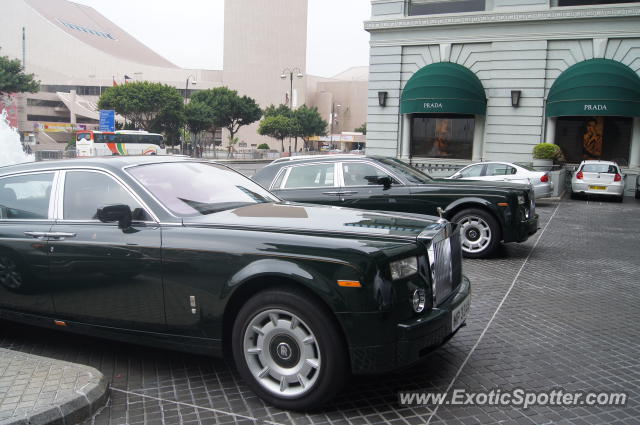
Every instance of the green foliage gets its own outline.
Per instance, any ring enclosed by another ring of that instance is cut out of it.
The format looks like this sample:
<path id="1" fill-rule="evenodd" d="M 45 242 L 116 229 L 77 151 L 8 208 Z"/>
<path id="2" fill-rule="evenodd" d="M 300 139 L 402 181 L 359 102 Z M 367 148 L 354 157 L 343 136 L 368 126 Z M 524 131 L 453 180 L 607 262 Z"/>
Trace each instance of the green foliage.
<path id="1" fill-rule="evenodd" d="M 541 143 L 534 146 L 533 151 L 533 158 L 538 159 L 547 159 L 554 160 L 559 159 L 561 155 L 561 151 L 559 146 L 555 144 L 549 143 Z"/>
<path id="2" fill-rule="evenodd" d="M 264 118 L 268 117 L 282 115 L 291 118 L 293 115 L 293 111 L 286 105 L 282 104 L 276 107 L 273 104 L 269 106 L 264 110 Z"/>
<path id="3" fill-rule="evenodd" d="M 192 101 L 185 106 L 185 113 L 187 126 L 189 130 L 195 135 L 212 128 L 213 124 L 213 112 L 207 104 L 196 101 Z"/>
<path id="4" fill-rule="evenodd" d="M 39 90 L 39 81 L 34 80 L 34 74 L 25 74 L 24 69 L 20 61 L 16 59 L 12 60 L 6 56 L 0 56 L 0 94 L 7 93 L 18 93 L 29 92 L 34 93 Z"/>
<path id="5" fill-rule="evenodd" d="M 229 142 L 233 142 L 235 135 L 242 126 L 247 125 L 259 120 L 262 115 L 262 111 L 257 104 L 254 99 L 246 96 L 239 96 L 237 92 L 226 87 L 218 87 L 213 89 L 198 91 L 192 97 L 192 101 L 204 103 L 212 109 L 212 121 L 215 126 L 226 128 L 229 132 Z"/>
<path id="6" fill-rule="evenodd" d="M 133 123 L 134 127 L 141 128 L 148 131 L 158 131 L 158 129 L 171 132 L 178 128 L 182 123 L 184 119 L 183 101 L 178 90 L 165 84 L 142 81 L 130 83 L 108 88 L 102 94 L 98 102 L 99 109 L 112 109 L 129 121 Z"/>
<path id="7" fill-rule="evenodd" d="M 267 143 L 263 143 L 261 144 L 256 148 L 259 149 L 270 149 L 269 145 Z"/>
<path id="8" fill-rule="evenodd" d="M 288 137 L 295 137 L 300 130 L 296 120 L 282 115 L 265 117 L 259 124 L 258 132 L 260 135 L 264 135 L 272 137 L 281 141 L 282 152 L 284 149 L 284 139 Z"/>
<path id="9" fill-rule="evenodd" d="M 298 131 L 295 136 L 303 138 L 306 143 L 311 136 L 322 136 L 326 135 L 327 122 L 322 118 L 316 107 L 308 108 L 305 104 L 303 106 L 294 111 L 293 117 L 297 123 Z"/>
<path id="10" fill-rule="evenodd" d="M 355 132 L 359 132 L 364 134 L 365 136 L 367 131 L 367 126 L 366 122 L 359 127 L 355 129 Z"/>

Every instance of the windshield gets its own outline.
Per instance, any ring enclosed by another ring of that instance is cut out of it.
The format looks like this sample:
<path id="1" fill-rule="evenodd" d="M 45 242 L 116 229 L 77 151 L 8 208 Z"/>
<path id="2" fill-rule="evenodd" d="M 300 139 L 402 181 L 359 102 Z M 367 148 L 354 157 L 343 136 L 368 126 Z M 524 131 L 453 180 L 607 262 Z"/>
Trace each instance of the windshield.
<path id="1" fill-rule="evenodd" d="M 204 215 L 253 204 L 279 201 L 276 197 L 246 177 L 225 167 L 216 164 L 192 162 L 177 162 L 142 165 L 129 169 L 130 174 L 135 178 L 159 200 L 169 211 L 178 216 L 191 216 Z"/>
<path id="2" fill-rule="evenodd" d="M 394 158 L 380 158 L 379 161 L 384 164 L 392 170 L 393 170 L 395 174 L 400 176 L 407 180 L 408 182 L 413 183 L 423 184 L 432 182 L 433 180 L 430 176 L 414 168 L 402 161 L 398 159 Z"/>
<path id="3" fill-rule="evenodd" d="M 613 174 L 617 173 L 617 169 L 614 165 L 604 164 L 584 164 L 582 170 L 583 172 L 602 173 L 608 173 Z"/>

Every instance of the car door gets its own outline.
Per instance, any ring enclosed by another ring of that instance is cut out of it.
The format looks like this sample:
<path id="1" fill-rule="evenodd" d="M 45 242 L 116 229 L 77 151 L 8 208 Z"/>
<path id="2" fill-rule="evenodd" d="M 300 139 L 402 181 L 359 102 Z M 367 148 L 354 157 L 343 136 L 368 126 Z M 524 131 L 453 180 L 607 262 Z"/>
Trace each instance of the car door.
<path id="1" fill-rule="evenodd" d="M 61 186 L 61 195 L 56 207 L 57 219 L 52 229 L 53 233 L 61 236 L 57 239 L 50 241 L 50 270 L 53 281 L 53 297 L 57 316 L 61 319 L 136 330 L 159 331 L 165 329 L 165 323 L 161 261 L 161 230 L 149 211 L 135 194 L 110 174 L 97 170 L 68 170 L 63 172 Z M 103 223 L 97 220 L 96 210 L 106 205 L 123 205 L 128 205 L 133 213 L 133 222 L 129 228 L 120 229 L 117 223 Z"/>
<path id="2" fill-rule="evenodd" d="M 453 175 L 452 176 L 453 179 L 483 179 L 483 171 L 485 167 L 485 164 L 475 164 L 464 168 Z"/>
<path id="3" fill-rule="evenodd" d="M 501 163 L 488 163 L 485 168 L 483 172 L 483 180 L 492 181 L 505 181 L 517 183 L 529 183 L 529 178 L 517 174 L 517 169 L 507 164 Z"/>
<path id="4" fill-rule="evenodd" d="M 48 235 L 53 224 L 53 205 L 51 195 L 57 176 L 57 172 L 36 172 L 0 177 L 0 308 L 45 315 L 53 315 L 53 304 L 50 292 L 48 262 Z"/>
<path id="5" fill-rule="evenodd" d="M 282 170 L 276 177 L 275 182 L 271 189 L 272 192 L 283 199 L 290 201 L 321 204 L 336 205 L 340 204 L 340 193 L 337 178 L 337 164 L 332 162 L 319 162 L 289 166 Z"/>
<path id="6" fill-rule="evenodd" d="M 339 197 L 341 206 L 372 210 L 395 211 L 408 211 L 411 205 L 411 191 L 403 183 L 390 172 L 382 167 L 366 161 L 343 161 L 339 165 L 341 189 Z M 382 178 L 388 178 L 391 185 L 384 185 L 378 181 Z"/>

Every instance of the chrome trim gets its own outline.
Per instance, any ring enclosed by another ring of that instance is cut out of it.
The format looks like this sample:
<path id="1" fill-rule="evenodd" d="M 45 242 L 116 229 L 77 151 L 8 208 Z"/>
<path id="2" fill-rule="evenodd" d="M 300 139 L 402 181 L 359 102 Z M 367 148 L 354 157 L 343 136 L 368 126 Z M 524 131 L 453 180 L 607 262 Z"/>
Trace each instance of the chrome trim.
<path id="1" fill-rule="evenodd" d="M 275 187 L 275 182 L 277 182 L 281 174 L 286 174 L 288 171 L 289 167 L 282 167 L 276 174 L 276 175 L 267 188 L 268 191 L 280 189 L 280 187 Z M 281 181 L 280 179 L 280 186 L 282 186 L 282 184 L 285 178 L 285 176 L 284 175 Z"/>
<path id="2" fill-rule="evenodd" d="M 444 300 L 448 297 L 458 283 L 454 280 L 462 279 L 462 252 L 460 240 L 460 233 L 458 225 L 449 223 L 444 220 L 439 221 L 440 229 L 434 236 L 430 231 L 432 238 L 428 243 L 427 250 L 432 293 L 432 303 L 435 308 Z"/>

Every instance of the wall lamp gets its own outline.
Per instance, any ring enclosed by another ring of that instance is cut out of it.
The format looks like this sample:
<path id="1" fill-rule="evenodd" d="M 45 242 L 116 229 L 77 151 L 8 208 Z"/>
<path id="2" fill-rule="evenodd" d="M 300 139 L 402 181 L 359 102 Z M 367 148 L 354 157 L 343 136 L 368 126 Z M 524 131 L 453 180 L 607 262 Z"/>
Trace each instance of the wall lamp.
<path id="1" fill-rule="evenodd" d="M 511 93 L 511 103 L 513 107 L 518 107 L 521 96 L 521 90 L 512 90 Z"/>
<path id="2" fill-rule="evenodd" d="M 386 104 L 388 93 L 387 91 L 380 91 L 379 90 L 378 95 L 379 106 L 386 106 Z"/>

